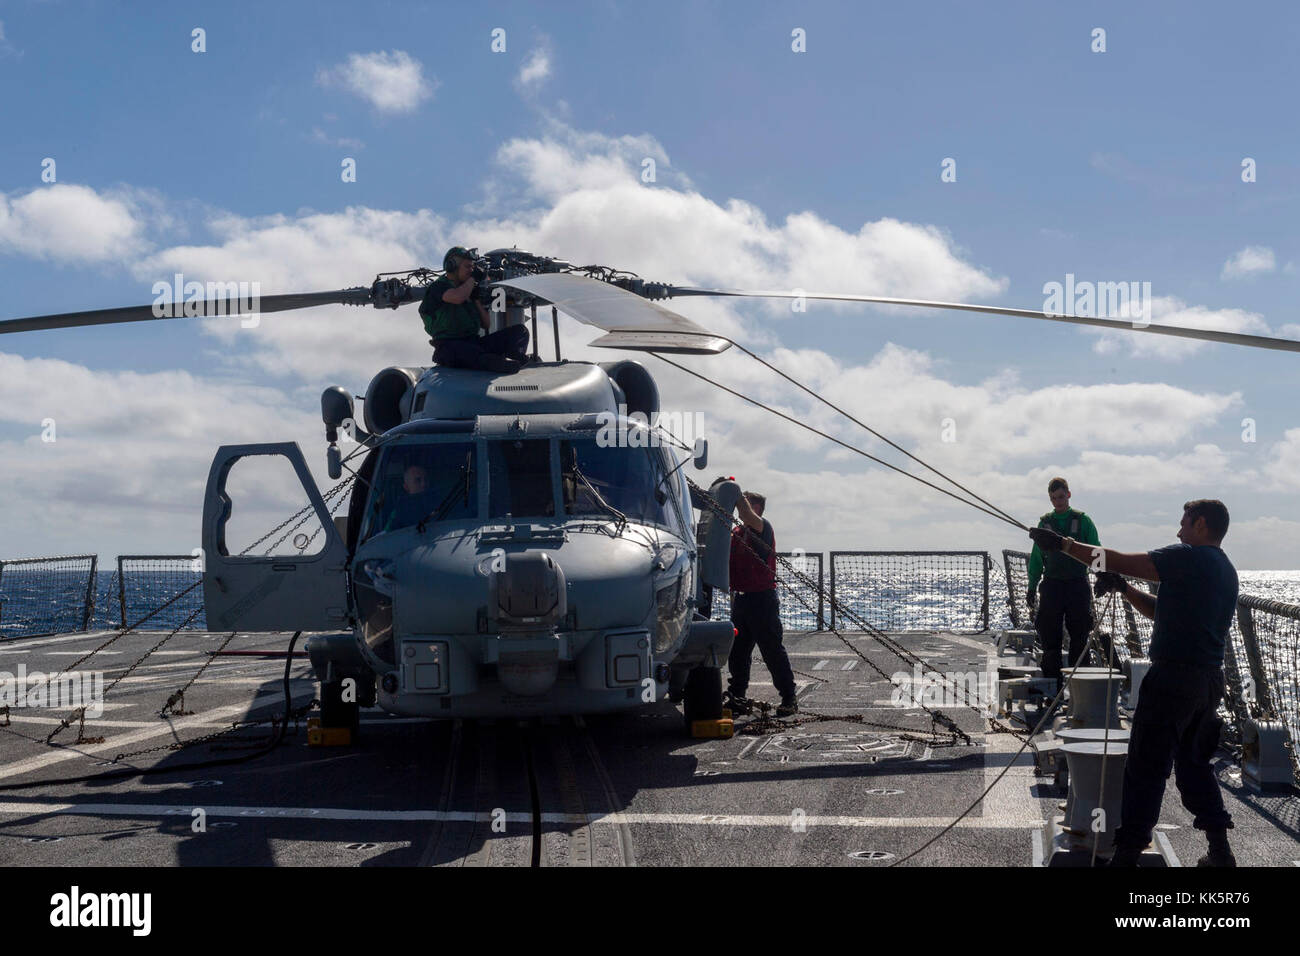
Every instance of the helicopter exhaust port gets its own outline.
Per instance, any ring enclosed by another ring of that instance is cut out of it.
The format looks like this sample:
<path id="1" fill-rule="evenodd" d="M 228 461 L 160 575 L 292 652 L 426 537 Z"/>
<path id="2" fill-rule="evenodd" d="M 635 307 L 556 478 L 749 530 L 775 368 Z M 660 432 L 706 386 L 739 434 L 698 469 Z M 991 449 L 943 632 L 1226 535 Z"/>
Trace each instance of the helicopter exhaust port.
<path id="1" fill-rule="evenodd" d="M 490 628 L 498 634 L 498 673 L 501 683 L 509 692 L 523 696 L 536 696 L 548 692 L 554 685 L 559 670 L 560 642 L 555 629 L 567 616 L 567 588 L 564 572 L 553 556 L 542 552 L 506 555 L 503 569 L 491 571 L 488 576 L 488 616 Z"/>

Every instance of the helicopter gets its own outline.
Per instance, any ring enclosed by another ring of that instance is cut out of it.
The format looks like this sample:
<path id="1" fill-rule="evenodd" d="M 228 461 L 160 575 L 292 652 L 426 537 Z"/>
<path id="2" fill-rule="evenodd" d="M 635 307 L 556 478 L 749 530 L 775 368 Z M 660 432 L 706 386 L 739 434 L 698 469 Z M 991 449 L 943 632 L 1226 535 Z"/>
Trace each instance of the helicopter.
<path id="1" fill-rule="evenodd" d="M 741 491 L 734 479 L 717 479 L 705 490 L 686 479 L 683 466 L 708 467 L 707 440 L 684 446 L 655 424 L 661 395 L 651 372 L 634 359 L 595 363 L 561 358 L 558 310 L 603 332 L 591 346 L 655 354 L 718 355 L 736 343 L 658 304 L 658 300 L 697 295 L 830 300 L 994 313 L 1300 352 L 1300 342 L 1254 335 L 972 304 L 832 293 L 700 289 L 646 281 L 636 274 L 503 248 L 472 255 L 483 279 L 475 291 L 503 327 L 532 321 L 530 362 L 511 374 L 440 366 L 383 368 L 366 387 L 361 427 L 352 395 L 340 385 L 324 389 L 321 400 L 329 476 L 352 475 L 346 515 L 334 517 L 295 442 L 224 445 L 217 450 L 208 475 L 202 516 L 203 590 L 208 627 L 221 631 L 308 632 L 307 652 L 321 687 L 322 726 L 357 731 L 360 708 L 377 705 L 396 716 L 506 718 L 628 711 L 665 699 L 682 703 L 686 728 L 723 715 L 721 668 L 736 634 L 730 621 L 709 619 L 709 594 L 727 589 L 733 511 Z M 296 553 L 257 556 L 230 551 L 225 530 L 235 508 L 226 483 L 239 461 L 260 456 L 285 458 L 302 486 L 323 540 L 315 551 L 306 553 L 316 536 L 295 538 Z M 417 269 L 378 275 L 370 285 L 326 292 L 261 297 L 261 314 L 334 304 L 393 308 L 419 300 L 438 272 Z M 0 334 L 166 318 L 150 305 L 0 321 Z M 556 360 L 542 361 L 538 351 L 537 306 L 551 305 Z M 231 315 L 242 311 L 232 299 L 187 303 L 185 315 Z M 338 446 L 341 431 L 358 443 L 346 459 Z"/>

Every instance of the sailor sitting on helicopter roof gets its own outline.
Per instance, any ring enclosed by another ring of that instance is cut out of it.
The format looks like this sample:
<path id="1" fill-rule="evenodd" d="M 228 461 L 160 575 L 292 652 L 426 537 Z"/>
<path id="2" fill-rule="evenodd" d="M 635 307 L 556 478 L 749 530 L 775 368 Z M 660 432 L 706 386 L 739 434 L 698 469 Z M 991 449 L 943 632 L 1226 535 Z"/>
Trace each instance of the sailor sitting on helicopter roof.
<path id="1" fill-rule="evenodd" d="M 475 264 L 473 253 L 458 245 L 447 252 L 443 262 L 445 274 L 428 287 L 418 310 L 434 347 L 433 361 L 439 365 L 504 373 L 515 372 L 526 361 L 529 333 L 523 324 L 512 326 L 479 337 L 479 329 L 489 329 L 489 313 L 474 295 L 476 284 L 486 276 Z"/>

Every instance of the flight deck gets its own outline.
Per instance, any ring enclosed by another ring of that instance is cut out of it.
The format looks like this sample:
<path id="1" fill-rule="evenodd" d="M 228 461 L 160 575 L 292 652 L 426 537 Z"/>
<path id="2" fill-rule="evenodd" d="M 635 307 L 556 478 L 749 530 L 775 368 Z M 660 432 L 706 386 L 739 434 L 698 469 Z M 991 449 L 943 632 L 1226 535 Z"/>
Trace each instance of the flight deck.
<path id="1" fill-rule="evenodd" d="M 126 673 L 165 634 L 145 631 L 126 633 L 94 659 L 108 685 L 102 717 L 59 729 L 65 710 L 12 707 L 0 732 L 0 785 L 34 784 L 0 792 L 0 861 L 7 865 L 550 866 L 802 865 L 851 867 L 1044 865 L 1065 794 L 1050 774 L 1036 772 L 1034 749 L 1014 734 L 999 732 L 972 706 L 941 706 L 971 743 L 933 724 L 926 711 L 898 691 L 899 658 L 864 633 L 792 632 L 785 637 L 798 683 L 799 718 L 776 723 L 739 717 L 731 739 L 690 739 L 684 735 L 680 707 L 665 701 L 622 715 L 487 721 L 401 718 L 366 708 L 357 740 L 347 747 L 309 747 L 306 711 L 320 688 L 300 648 L 289 666 L 292 715 L 278 746 L 269 749 L 283 712 L 286 635 L 180 632 Z M 1234 824 L 1233 847 L 1241 866 L 1300 866 L 1300 797 L 1255 793 L 1223 752 L 1216 768 Z M 937 631 L 889 635 L 938 673 L 996 673 L 999 631 L 969 636 Z M 0 672 L 59 672 L 114 635 L 107 630 L 20 639 L 0 645 Z M 1205 847 L 1170 782 L 1153 848 L 1164 866 L 1192 866 Z M 750 696 L 775 702 L 777 697 L 756 654 Z M 93 776 L 130 768 L 165 772 L 97 781 Z M 183 701 L 159 718 L 169 697 L 188 683 Z M 186 769 L 193 763 L 244 757 L 243 761 Z"/>

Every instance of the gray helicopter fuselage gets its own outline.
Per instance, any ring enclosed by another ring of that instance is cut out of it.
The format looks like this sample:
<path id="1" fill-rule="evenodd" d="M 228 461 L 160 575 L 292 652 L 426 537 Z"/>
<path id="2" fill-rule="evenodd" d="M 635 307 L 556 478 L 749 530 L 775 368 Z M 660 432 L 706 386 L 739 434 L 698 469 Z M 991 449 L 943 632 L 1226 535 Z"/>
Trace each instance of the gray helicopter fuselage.
<path id="1" fill-rule="evenodd" d="M 313 631 L 306 646 L 320 681 L 336 687 L 349 678 L 393 714 L 453 717 L 591 713 L 645 706 L 681 688 L 691 667 L 720 665 L 731 645 L 732 627 L 696 614 L 704 581 L 725 589 L 727 525 L 705 515 L 697 528 L 684 463 L 663 430 L 647 426 L 659 410 L 657 387 L 638 362 L 599 364 L 578 362 L 532 363 L 511 376 L 457 369 L 386 369 L 373 379 L 364 401 L 367 427 L 346 518 L 334 523 L 294 444 L 223 446 L 211 468 L 204 518 L 205 596 L 211 626 L 236 629 Z M 280 454 L 290 459 L 324 527 L 324 547 L 313 555 L 264 557 L 227 553 L 224 528 L 233 508 L 225 481 L 240 457 Z M 726 481 L 713 490 L 730 505 L 739 489 Z"/>
<path id="2" fill-rule="evenodd" d="M 627 405 L 658 411 L 651 378 L 633 362 L 603 367 L 585 363 L 533 364 L 511 376 L 444 368 L 424 370 L 401 399 L 410 405 L 404 421 L 380 436 L 351 566 L 359 649 L 378 680 L 378 704 L 396 714 L 443 716 L 600 712 L 636 707 L 661 699 L 667 691 L 672 666 L 688 636 L 696 597 L 696 547 L 689 491 L 676 450 Z M 380 527 L 403 469 L 430 464 L 425 502 L 387 529 Z M 523 562 L 541 560 L 541 579 L 516 580 L 513 571 Z M 423 523 L 412 517 L 441 509 L 449 514 Z"/>

